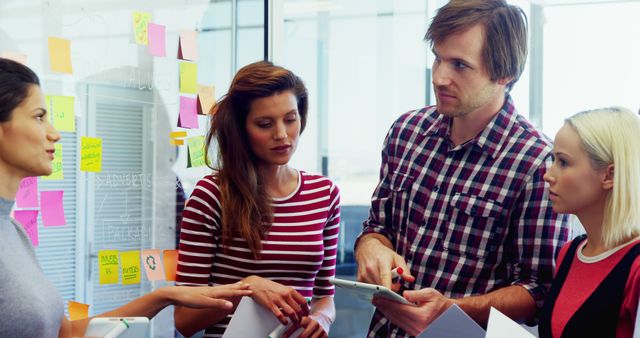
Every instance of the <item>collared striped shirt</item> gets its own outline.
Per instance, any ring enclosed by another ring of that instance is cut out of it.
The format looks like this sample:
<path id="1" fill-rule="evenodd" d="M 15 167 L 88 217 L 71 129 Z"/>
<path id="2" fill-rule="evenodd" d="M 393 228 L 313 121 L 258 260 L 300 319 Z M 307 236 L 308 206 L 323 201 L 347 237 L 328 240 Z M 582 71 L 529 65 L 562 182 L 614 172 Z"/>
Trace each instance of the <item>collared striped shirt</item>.
<path id="1" fill-rule="evenodd" d="M 217 285 L 234 283 L 251 275 L 257 275 L 294 288 L 304 297 L 322 297 L 333 296 L 335 287 L 327 281 L 335 275 L 336 256 L 340 221 L 339 190 L 330 180 L 324 177 L 299 171 L 298 187 L 291 195 L 284 198 L 272 199 L 273 222 L 263 241 L 260 259 L 254 259 L 245 239 L 235 238 L 229 244 L 227 252 L 223 251 L 220 222 L 221 205 L 219 187 L 214 176 L 207 176 L 198 182 L 183 212 L 176 280 L 176 285 Z M 221 337 L 232 315 L 206 330 L 205 337 Z"/>
<path id="2" fill-rule="evenodd" d="M 439 114 L 433 106 L 403 114 L 392 126 L 385 140 L 379 183 L 373 195 L 369 218 L 364 222 L 362 234 L 377 233 L 384 235 L 392 242 L 397 253 L 405 258 L 412 274 L 416 279 L 415 283 L 405 283 L 404 289 L 434 288 L 451 298 L 485 294 L 496 289 L 512 285 L 520 285 L 528 290 L 540 307 L 550 285 L 554 269 L 554 259 L 562 245 L 567 241 L 569 230 L 566 216 L 556 214 L 552 210 L 543 176 L 552 161 L 552 142 L 517 113 L 508 94 L 503 106 L 483 131 L 469 141 L 457 146 L 450 141 L 451 118 Z M 389 322 L 380 312 L 375 311 L 368 337 L 409 337 L 404 331 Z"/>

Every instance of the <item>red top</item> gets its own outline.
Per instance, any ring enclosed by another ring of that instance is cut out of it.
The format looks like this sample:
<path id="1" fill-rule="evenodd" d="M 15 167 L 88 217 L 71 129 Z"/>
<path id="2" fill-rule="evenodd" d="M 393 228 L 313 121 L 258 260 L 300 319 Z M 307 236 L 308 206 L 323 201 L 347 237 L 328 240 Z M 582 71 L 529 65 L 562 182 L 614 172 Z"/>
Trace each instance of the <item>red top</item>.
<path id="1" fill-rule="evenodd" d="M 573 315 L 633 246 L 640 241 L 637 239 L 617 247 L 597 256 L 589 257 L 582 255 L 582 250 L 587 241 L 582 242 L 576 251 L 576 256 L 573 261 L 564 284 L 559 294 L 552 313 L 551 326 L 553 337 L 560 337 L 567 323 Z M 616 338 L 632 338 L 634 326 L 640 295 L 640 256 L 633 263 L 625 286 L 623 303 L 619 315 L 619 320 L 616 333 Z M 569 247 L 571 242 L 569 242 L 561 249 L 556 266 L 560 266 Z"/>
<path id="2" fill-rule="evenodd" d="M 305 297 L 318 297 L 333 296 L 335 287 L 327 280 L 335 275 L 335 268 L 340 219 L 339 190 L 330 180 L 322 176 L 299 172 L 299 186 L 290 196 L 273 200 L 273 223 L 262 243 L 261 259 L 255 260 L 244 239 L 236 238 L 231 242 L 227 252 L 223 252 L 221 243 L 220 212 L 220 192 L 217 183 L 212 176 L 207 176 L 198 182 L 184 210 L 181 229 L 176 281 L 176 285 L 216 285 L 234 283 L 250 275 L 257 275 L 294 288 Z M 205 337 L 221 337 L 231 316 L 207 330 Z"/>

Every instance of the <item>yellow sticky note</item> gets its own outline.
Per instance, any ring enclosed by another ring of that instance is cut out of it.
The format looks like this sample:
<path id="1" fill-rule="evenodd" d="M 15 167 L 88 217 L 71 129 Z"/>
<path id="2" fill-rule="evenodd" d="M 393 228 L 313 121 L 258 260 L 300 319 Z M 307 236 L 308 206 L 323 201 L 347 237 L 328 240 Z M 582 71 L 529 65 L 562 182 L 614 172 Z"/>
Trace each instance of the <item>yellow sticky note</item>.
<path id="1" fill-rule="evenodd" d="M 177 146 L 180 145 L 184 145 L 184 140 L 182 139 L 170 139 L 170 144 L 173 145 Z"/>
<path id="2" fill-rule="evenodd" d="M 102 162 L 102 138 L 81 137 L 81 171 L 96 172 L 101 172 Z"/>
<path id="3" fill-rule="evenodd" d="M 122 266 L 122 284 L 139 284 L 141 276 L 140 255 L 140 250 L 130 251 L 121 253 L 120 255 Z"/>
<path id="4" fill-rule="evenodd" d="M 113 284 L 118 282 L 119 269 L 118 258 L 118 250 L 100 250 L 98 253 L 99 277 L 100 284 Z"/>
<path id="5" fill-rule="evenodd" d="M 186 93 L 197 94 L 197 64 L 188 62 L 180 62 L 180 93 Z"/>
<path id="6" fill-rule="evenodd" d="M 54 146 L 55 151 L 54 155 L 54 159 L 52 162 L 52 173 L 48 176 L 41 176 L 41 180 L 62 180 L 64 179 L 62 159 L 62 144 L 57 142 Z"/>
<path id="7" fill-rule="evenodd" d="M 198 96 L 198 113 L 206 115 L 211 113 L 211 110 L 215 104 L 215 87 L 198 84 L 197 86 Z"/>
<path id="8" fill-rule="evenodd" d="M 146 12 L 136 12 L 138 11 L 132 13 L 133 27 L 134 37 L 136 44 L 144 45 L 148 45 L 148 24 L 151 20 L 151 14 Z"/>
<path id="9" fill-rule="evenodd" d="M 86 318 L 88 318 L 88 315 L 89 305 L 73 301 L 68 301 L 68 310 L 69 316 L 71 321 L 78 320 Z"/>
<path id="10" fill-rule="evenodd" d="M 185 131 L 178 131 L 176 132 L 170 132 L 170 138 L 183 138 L 187 136 L 187 132 Z"/>
<path id="11" fill-rule="evenodd" d="M 205 149 L 204 142 L 205 144 L 204 136 L 198 136 L 192 137 L 187 139 L 188 145 L 188 152 L 189 156 L 188 161 L 188 167 L 197 167 L 205 165 Z"/>
<path id="12" fill-rule="evenodd" d="M 62 131 L 75 132 L 75 98 L 71 96 L 51 96 L 50 108 L 54 126 L 58 131 Z"/>
<path id="13" fill-rule="evenodd" d="M 50 66 L 52 71 L 56 72 L 67 73 L 71 74 L 73 72 L 72 69 L 70 49 L 70 40 L 60 38 L 52 37 L 48 37 L 48 45 L 50 61 Z"/>

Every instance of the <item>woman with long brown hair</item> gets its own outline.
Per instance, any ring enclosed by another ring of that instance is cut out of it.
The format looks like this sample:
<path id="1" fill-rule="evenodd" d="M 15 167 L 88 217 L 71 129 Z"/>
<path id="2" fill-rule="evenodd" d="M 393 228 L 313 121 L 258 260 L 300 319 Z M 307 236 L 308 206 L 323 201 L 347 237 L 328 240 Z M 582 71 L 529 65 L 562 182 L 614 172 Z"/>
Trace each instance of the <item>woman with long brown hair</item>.
<path id="1" fill-rule="evenodd" d="M 272 312 L 282 323 L 295 322 L 288 333 L 303 327 L 300 337 L 326 337 L 335 316 L 333 298 L 334 290 L 328 279 L 334 276 L 340 212 L 338 188 L 327 178 L 295 169 L 288 165 L 306 123 L 308 106 L 307 91 L 301 79 L 288 70 L 263 60 L 244 67 L 236 74 L 225 97 L 216 105 L 207 141 L 208 149 L 216 139 L 219 157 L 212 173 L 199 181 L 185 208 L 181 229 L 177 276 L 177 285 L 220 285 L 243 281 L 249 284 L 254 300 Z M 234 310 L 199 310 L 176 308 L 175 317 L 176 327 L 187 336 L 207 327 L 206 336 L 222 336 Z M 310 311 L 305 298 L 312 298 Z"/>

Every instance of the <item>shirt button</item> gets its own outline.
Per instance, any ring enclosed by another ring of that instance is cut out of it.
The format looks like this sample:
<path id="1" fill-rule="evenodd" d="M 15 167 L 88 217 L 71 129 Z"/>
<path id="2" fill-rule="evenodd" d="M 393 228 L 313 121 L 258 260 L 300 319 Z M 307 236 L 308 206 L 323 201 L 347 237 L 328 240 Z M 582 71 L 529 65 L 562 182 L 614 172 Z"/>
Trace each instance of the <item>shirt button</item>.
<path id="1" fill-rule="evenodd" d="M 435 185 L 432 190 L 435 192 L 438 192 L 440 188 L 439 185 Z"/>
<path id="2" fill-rule="evenodd" d="M 413 259 L 413 254 L 409 253 L 411 254 L 408 254 L 406 258 L 407 258 L 408 262 L 409 261 Z"/>
<path id="3" fill-rule="evenodd" d="M 472 212 L 473 214 L 477 213 L 478 208 L 476 207 L 478 206 L 472 206 L 471 210 L 471 214 Z"/>

